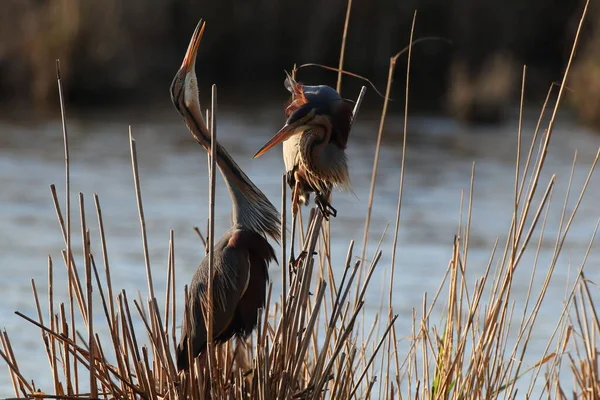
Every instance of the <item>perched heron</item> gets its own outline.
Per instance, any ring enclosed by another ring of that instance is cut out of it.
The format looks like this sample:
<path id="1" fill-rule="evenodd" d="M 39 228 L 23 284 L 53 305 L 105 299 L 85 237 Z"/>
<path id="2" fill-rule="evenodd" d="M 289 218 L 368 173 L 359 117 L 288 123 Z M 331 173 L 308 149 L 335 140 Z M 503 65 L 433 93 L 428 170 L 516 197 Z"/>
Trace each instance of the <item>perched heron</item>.
<path id="1" fill-rule="evenodd" d="M 225 342 L 236 335 L 245 339 L 257 325 L 258 310 L 264 306 L 268 276 L 268 265 L 271 261 L 276 260 L 274 250 L 267 240 L 266 235 L 279 242 L 280 236 L 280 220 L 278 211 L 262 192 L 258 189 L 221 145 L 217 144 L 216 162 L 227 186 L 233 203 L 233 227 L 214 245 L 213 316 L 213 340 L 217 343 Z M 182 64 L 173 81 L 170 89 L 172 102 L 183 118 L 192 135 L 210 153 L 211 138 L 201 112 L 195 68 L 196 57 L 205 26 L 202 19 L 193 34 Z M 181 337 L 176 352 L 178 370 L 189 369 L 187 344 L 189 339 L 193 358 L 204 352 L 207 342 L 207 333 L 204 316 L 206 310 L 209 260 L 207 256 L 201 263 L 194 274 L 190 287 L 188 305 L 190 325 L 184 318 Z"/>
<path id="2" fill-rule="evenodd" d="M 315 192 L 315 202 L 326 218 L 337 215 L 337 211 L 328 203 L 331 190 L 334 186 L 347 191 L 351 187 L 345 151 L 353 116 L 353 101 L 341 97 L 337 91 L 327 85 L 311 86 L 301 85 L 288 75 L 285 82 L 286 88 L 292 93 L 292 97 L 285 111 L 287 119 L 285 124 L 253 157 L 259 157 L 277 144 L 283 141 L 283 154 L 288 184 L 294 191 L 292 199 L 292 212 L 296 214 L 299 204 L 308 204 L 311 192 Z"/>
<path id="3" fill-rule="evenodd" d="M 300 204 L 308 204 L 311 192 L 315 193 L 315 203 L 325 218 L 338 215 L 336 209 L 332 207 L 329 200 L 333 186 L 349 191 L 351 187 L 345 151 L 353 117 L 353 101 L 342 98 L 338 92 L 326 85 L 310 86 L 299 84 L 289 74 L 285 81 L 285 86 L 293 94 L 285 110 L 287 120 L 285 124 L 253 157 L 259 157 L 277 144 L 283 141 L 283 155 L 288 185 L 292 190 L 292 234 L 294 236 L 296 217 Z M 295 264 L 294 256 L 292 239 L 290 262 Z"/>

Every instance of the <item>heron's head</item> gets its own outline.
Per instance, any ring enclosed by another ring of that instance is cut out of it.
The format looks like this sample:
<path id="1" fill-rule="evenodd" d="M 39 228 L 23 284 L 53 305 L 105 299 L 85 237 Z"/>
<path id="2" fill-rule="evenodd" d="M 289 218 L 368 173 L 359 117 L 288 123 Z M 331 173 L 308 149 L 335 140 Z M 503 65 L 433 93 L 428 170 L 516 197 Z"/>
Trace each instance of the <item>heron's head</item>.
<path id="1" fill-rule="evenodd" d="M 205 27 L 205 22 L 200 20 L 191 38 L 189 45 L 180 68 L 174 78 L 170 87 L 171 99 L 180 114 L 184 116 L 184 109 L 193 113 L 198 113 L 197 118 L 202 118 L 200 110 L 200 106 L 198 92 L 198 87 L 195 69 L 196 58 Z"/>
<path id="2" fill-rule="evenodd" d="M 299 84 L 288 75 L 285 82 L 286 88 L 292 93 L 292 97 L 285 111 L 287 118 L 285 125 L 255 154 L 254 158 L 259 157 L 277 144 L 296 134 L 301 134 L 312 125 L 326 126 L 330 129 L 349 130 L 350 126 L 349 122 L 352 114 L 352 100 L 342 98 L 336 90 L 326 85 L 310 86 Z"/>

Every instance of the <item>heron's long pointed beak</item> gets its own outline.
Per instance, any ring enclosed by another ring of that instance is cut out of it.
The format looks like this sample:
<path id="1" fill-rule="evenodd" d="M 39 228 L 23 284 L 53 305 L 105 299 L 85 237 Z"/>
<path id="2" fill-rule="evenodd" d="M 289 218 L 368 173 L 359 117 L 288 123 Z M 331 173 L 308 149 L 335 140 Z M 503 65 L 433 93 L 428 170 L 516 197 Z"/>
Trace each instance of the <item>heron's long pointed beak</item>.
<path id="1" fill-rule="evenodd" d="M 291 136 L 297 128 L 303 125 L 312 118 L 314 113 L 312 112 L 305 116 L 293 122 L 287 124 L 282 128 L 252 157 L 255 158 L 259 157 L 277 144 L 285 140 Z"/>
<path id="2" fill-rule="evenodd" d="M 204 31 L 206 23 L 201 19 L 198 24 L 193 34 L 183 61 L 181 68 L 188 72 L 192 71 L 195 67 L 196 57 L 199 47 Z"/>
<path id="3" fill-rule="evenodd" d="M 259 157 L 277 144 L 287 139 L 298 125 L 295 123 L 287 124 L 282 128 L 252 157 L 255 158 Z"/>

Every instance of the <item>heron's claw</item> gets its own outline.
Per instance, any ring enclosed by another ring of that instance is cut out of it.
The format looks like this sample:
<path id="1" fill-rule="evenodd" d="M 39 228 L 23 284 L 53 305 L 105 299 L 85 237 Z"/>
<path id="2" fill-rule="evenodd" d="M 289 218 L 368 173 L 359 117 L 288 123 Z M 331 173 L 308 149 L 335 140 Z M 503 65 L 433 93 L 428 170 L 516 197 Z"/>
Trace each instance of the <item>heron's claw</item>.
<path id="1" fill-rule="evenodd" d="M 296 259 L 292 254 L 289 261 L 289 264 L 291 268 L 293 273 L 296 273 L 298 267 L 303 260 L 307 255 L 307 251 L 304 251 L 300 252 L 300 253 Z"/>
<path id="2" fill-rule="evenodd" d="M 293 274 L 296 274 L 297 272 L 298 267 L 302 261 L 305 256 L 306 258 L 306 251 L 302 251 L 296 259 L 292 253 L 290 256 L 289 262 L 288 262 L 290 269 Z"/>
<path id="3" fill-rule="evenodd" d="M 323 195 L 319 195 L 315 196 L 315 202 L 318 208 L 321 212 L 325 220 L 329 220 L 329 216 L 337 217 L 337 210 L 331 206 L 332 205 L 321 196 Z"/>
<path id="4" fill-rule="evenodd" d="M 306 258 L 308 254 L 307 251 L 303 250 L 298 256 L 296 259 L 292 254 L 290 257 L 289 264 L 290 268 L 294 274 L 297 273 L 297 270 L 302 261 Z M 317 253 L 313 251 L 312 255 L 317 255 Z"/>

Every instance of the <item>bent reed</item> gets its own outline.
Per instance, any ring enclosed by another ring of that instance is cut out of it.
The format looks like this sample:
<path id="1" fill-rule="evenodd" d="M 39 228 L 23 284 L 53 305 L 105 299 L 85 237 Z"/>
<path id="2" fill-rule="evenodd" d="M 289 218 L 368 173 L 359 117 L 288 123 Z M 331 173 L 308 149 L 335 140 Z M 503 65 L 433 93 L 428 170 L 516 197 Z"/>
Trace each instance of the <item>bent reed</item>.
<path id="1" fill-rule="evenodd" d="M 571 183 L 559 216 L 561 224 L 553 249 L 542 247 L 556 176 L 544 182 L 541 177 L 557 114 L 587 8 L 586 4 L 562 83 L 551 86 L 531 143 L 522 143 L 520 127 L 517 136 L 513 213 L 507 221 L 506 242 L 495 241 L 485 273 L 474 280 L 468 260 L 475 165 L 465 211 L 449 253 L 449 263 L 436 294 L 425 294 L 422 305 L 410 315 L 395 315 L 393 294 L 394 262 L 390 266 L 391 281 L 387 307 L 377 314 L 373 326 L 365 326 L 365 296 L 374 275 L 382 273 L 380 244 L 368 260 L 365 256 L 366 239 L 357 262 L 354 242 L 350 242 L 345 260 L 330 259 L 328 230 L 322 215 L 311 208 L 301 246 L 308 254 L 299 266 L 297 273 L 288 275 L 286 266 L 281 269 L 282 293 L 274 293 L 269 286 L 266 306 L 259 318 L 258 328 L 246 343 L 231 341 L 214 348 L 214 362 L 210 368 L 196 364 L 189 374 L 177 373 L 174 355 L 178 334 L 176 307 L 187 295 L 175 291 L 176 274 L 173 230 L 170 235 L 166 288 L 162 291 L 154 286 L 149 256 L 135 142 L 130 134 L 130 148 L 148 285 L 148 298 L 133 299 L 113 284 L 99 197 L 93 196 L 100 236 L 91 237 L 86 219 L 84 196 L 79 193 L 79 231 L 84 243 L 82 258 L 74 258 L 71 247 L 71 221 L 69 146 L 60 75 L 58 79 L 63 123 L 66 175 L 66 199 L 63 206 L 53 184 L 51 192 L 66 248 L 61 252 L 68 277 L 68 303 L 55 304 L 54 260 L 48 258 L 48 311 L 41 311 L 39 284 L 32 280 L 36 317 L 16 312 L 25 322 L 39 327 L 54 387 L 38 388 L 30 377 L 23 376 L 18 365 L 18 349 L 13 349 L 8 332 L 1 333 L 1 355 L 7 365 L 16 398 L 106 399 L 321 399 L 396 398 L 405 399 L 510 399 L 537 396 L 556 399 L 600 399 L 597 343 L 600 325 L 593 298 L 596 286 L 585 278 L 584 266 L 593 245 L 598 224 L 592 233 L 574 280 L 569 286 L 554 332 L 546 332 L 548 344 L 542 353 L 532 355 L 528 346 L 570 227 L 599 158 L 597 154 L 574 203 L 569 203 Z M 516 268 L 532 269 L 526 302 L 515 307 L 512 291 Z M 380 146 L 397 56 L 390 59 L 390 69 L 377 143 L 377 154 Z M 394 261 L 401 213 L 405 155 L 403 151 L 394 241 L 390 252 Z M 282 177 L 282 248 L 278 258 L 281 264 L 286 260 L 286 181 Z M 541 128 L 554 88 L 559 89 L 546 129 Z M 411 332 L 397 332 L 395 321 L 399 318 L 412 320 Z M 372 203 L 378 160 L 374 162 L 369 211 Z M 105 322 L 109 335 L 98 335 L 96 323 Z M 524 253 L 536 256 L 534 265 L 522 263 Z M 537 272 L 546 271 L 542 286 L 533 281 Z M 100 304 L 104 315 L 94 315 L 94 304 Z M 565 389 L 565 377 L 573 379 L 573 389 Z M 400 353 L 398 344 L 404 340 L 408 351 Z M 368 237 L 370 218 L 367 214 L 364 236 Z M 526 357 L 538 360 L 534 365 L 524 365 Z M 408 100 L 409 67 L 406 78 L 406 104 Z M 136 329 L 135 320 L 143 322 L 144 330 Z M 402 139 L 406 148 L 406 122 Z M 407 57 L 410 67 L 411 45 Z"/>

